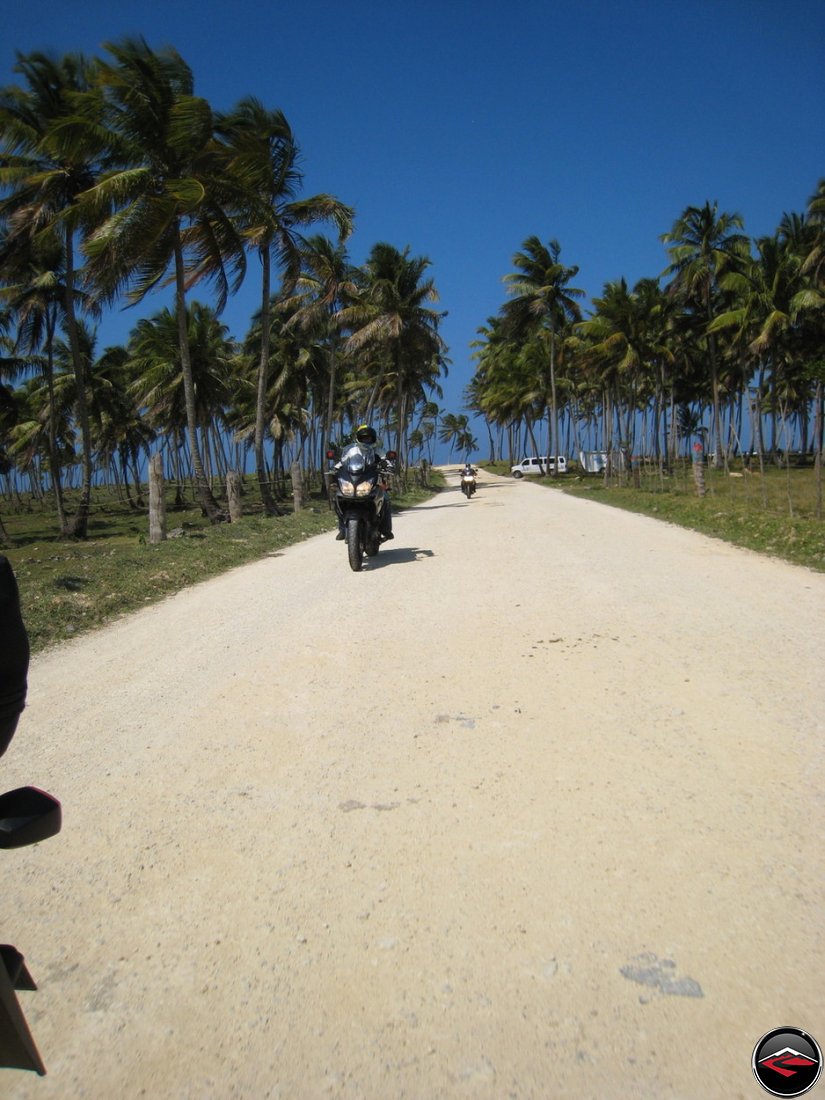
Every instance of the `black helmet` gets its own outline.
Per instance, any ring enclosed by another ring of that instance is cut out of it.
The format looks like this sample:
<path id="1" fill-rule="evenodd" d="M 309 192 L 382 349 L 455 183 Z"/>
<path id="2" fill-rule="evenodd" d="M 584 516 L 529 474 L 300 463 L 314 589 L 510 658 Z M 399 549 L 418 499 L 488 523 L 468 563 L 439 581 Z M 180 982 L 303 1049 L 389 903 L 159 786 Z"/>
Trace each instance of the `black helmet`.
<path id="1" fill-rule="evenodd" d="M 355 438 L 357 442 L 365 445 L 374 446 L 377 441 L 377 434 L 373 428 L 366 424 L 362 424 L 356 429 Z"/>

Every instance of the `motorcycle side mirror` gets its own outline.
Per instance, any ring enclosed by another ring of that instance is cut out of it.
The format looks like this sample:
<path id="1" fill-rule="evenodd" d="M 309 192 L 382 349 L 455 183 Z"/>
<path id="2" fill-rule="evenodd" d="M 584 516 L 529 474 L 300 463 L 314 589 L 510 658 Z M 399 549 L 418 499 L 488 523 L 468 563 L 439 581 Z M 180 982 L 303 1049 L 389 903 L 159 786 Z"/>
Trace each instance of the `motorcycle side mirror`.
<path id="1" fill-rule="evenodd" d="M 391 450 L 386 453 L 386 458 L 390 461 L 395 461 L 397 457 L 397 451 Z"/>
<path id="2" fill-rule="evenodd" d="M 61 803 L 50 794 L 35 787 L 22 787 L 0 795 L 0 849 L 12 849 L 30 845 L 49 838 L 60 832 L 62 821 Z"/>

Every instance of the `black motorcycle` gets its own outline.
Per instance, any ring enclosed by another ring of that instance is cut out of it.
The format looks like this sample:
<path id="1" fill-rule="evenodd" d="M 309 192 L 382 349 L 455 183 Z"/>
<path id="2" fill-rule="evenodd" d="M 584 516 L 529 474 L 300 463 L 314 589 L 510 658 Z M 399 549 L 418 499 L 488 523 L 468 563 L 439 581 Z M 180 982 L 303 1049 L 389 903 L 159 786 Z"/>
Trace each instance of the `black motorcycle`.
<path id="1" fill-rule="evenodd" d="M 371 557 L 377 555 L 383 536 L 390 503 L 388 491 L 388 474 L 393 471 L 396 453 L 390 450 L 383 460 L 372 449 L 353 446 L 345 452 L 333 472 L 335 483 L 334 506 L 345 535 L 350 567 L 355 572 L 362 570 L 364 555 Z"/>

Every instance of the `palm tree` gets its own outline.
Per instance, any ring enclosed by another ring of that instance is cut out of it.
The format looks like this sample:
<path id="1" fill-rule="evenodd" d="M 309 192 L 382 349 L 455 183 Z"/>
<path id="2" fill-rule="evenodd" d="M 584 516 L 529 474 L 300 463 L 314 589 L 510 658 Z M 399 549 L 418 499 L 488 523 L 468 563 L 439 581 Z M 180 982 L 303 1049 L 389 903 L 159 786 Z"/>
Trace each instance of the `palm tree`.
<path id="1" fill-rule="evenodd" d="M 317 334 L 324 343 L 328 356 L 327 390 L 323 426 L 323 446 L 330 447 L 335 406 L 337 366 L 341 351 L 342 335 L 336 318 L 342 307 L 356 299 L 359 291 L 358 272 L 350 263 L 343 242 L 336 243 L 322 235 L 315 235 L 307 240 L 303 256 L 303 272 L 297 282 L 298 294 L 294 302 L 298 307 L 293 315 L 293 323 L 297 323 L 305 332 Z"/>
<path id="2" fill-rule="evenodd" d="M 27 88 L 12 86 L 0 91 L 0 131 L 4 145 L 0 182 L 7 190 L 7 197 L 0 204 L 0 218 L 7 221 L 9 241 L 30 240 L 52 247 L 57 239 L 62 247 L 63 287 L 63 307 L 76 378 L 83 461 L 83 482 L 79 506 L 68 532 L 81 539 L 86 536 L 92 477 L 91 441 L 85 399 L 86 389 L 78 334 L 76 306 L 79 280 L 75 259 L 77 236 L 89 232 L 90 220 L 76 200 L 92 185 L 99 169 L 102 146 L 98 139 L 99 127 L 79 124 L 81 111 L 95 121 L 97 99 L 94 90 L 96 64 L 72 53 L 56 60 L 38 52 L 27 56 L 18 54 L 15 68 L 25 79 Z"/>
<path id="3" fill-rule="evenodd" d="M 113 298 L 125 288 L 131 301 L 138 302 L 152 289 L 165 282 L 174 282 L 176 322 L 185 399 L 187 434 L 197 495 L 204 513 L 215 523 L 225 518 L 207 480 L 197 436 L 196 397 L 187 328 L 186 291 L 202 280 L 211 280 L 217 287 L 216 311 L 221 312 L 229 292 L 238 288 L 246 267 L 241 240 L 227 211 L 238 195 L 225 170 L 225 160 L 213 136 L 213 113 L 207 101 L 195 95 L 192 72 L 181 56 L 170 47 L 156 53 L 140 37 L 105 46 L 113 61 L 100 62 L 100 82 L 104 99 L 104 115 L 114 167 L 82 196 L 82 201 L 100 223 L 85 244 L 90 274 L 103 297 Z"/>
<path id="4" fill-rule="evenodd" d="M 128 390 L 129 372 L 129 354 L 125 347 L 118 345 L 105 348 L 101 355 L 96 352 L 97 334 L 83 322 L 78 323 L 78 337 L 87 386 L 86 400 L 94 450 L 100 467 L 111 464 L 116 476 L 115 455 L 119 458 L 126 495 L 130 506 L 137 507 L 142 503 L 138 467 L 140 452 L 148 453 L 149 444 L 155 439 L 155 433 L 142 416 Z M 71 350 L 64 340 L 55 343 L 55 364 L 58 369 L 54 389 L 54 398 L 58 413 L 67 421 L 71 420 L 71 412 L 78 402 L 77 387 L 71 367 Z M 129 490 L 130 461 L 136 489 L 136 501 L 132 500 Z"/>
<path id="5" fill-rule="evenodd" d="M 667 246 L 671 262 L 664 274 L 671 277 L 670 289 L 698 317 L 707 345 L 713 412 L 714 464 L 719 469 L 726 463 L 726 454 L 723 449 L 718 355 L 716 335 L 708 330 L 720 310 L 720 280 L 728 271 L 739 268 L 749 256 L 749 239 L 737 230 L 743 229 L 743 220 L 738 213 L 718 213 L 718 203 L 706 202 L 702 208 L 689 206 L 674 223 L 670 232 L 663 234 L 661 239 Z"/>
<path id="6" fill-rule="evenodd" d="M 128 388 L 135 404 L 145 411 L 145 419 L 156 430 L 165 434 L 179 446 L 188 430 L 187 397 L 177 313 L 165 308 L 152 317 L 138 322 L 130 337 L 128 348 L 128 365 L 132 380 Z M 235 348 L 214 309 L 194 301 L 186 308 L 186 342 L 195 402 L 194 412 L 195 432 L 200 432 L 199 455 L 208 456 L 210 447 L 209 432 L 217 420 L 223 420 L 224 411 L 233 398 L 232 376 Z"/>
<path id="7" fill-rule="evenodd" d="M 811 197 L 808 204 L 806 223 L 812 231 L 811 237 L 803 263 L 803 271 L 812 276 L 815 286 L 822 292 L 825 270 L 825 177 L 819 181 L 817 190 Z"/>
<path id="8" fill-rule="evenodd" d="M 453 451 L 456 447 L 460 450 L 462 446 L 462 441 L 469 431 L 469 420 L 468 415 L 447 413 L 443 415 L 439 436 L 440 441 L 449 445 L 449 455 L 451 456 Z"/>
<path id="9" fill-rule="evenodd" d="M 54 353 L 56 336 L 65 296 L 62 266 L 62 251 L 56 237 L 48 241 L 17 240 L 0 246 L 0 265 L 6 284 L 0 291 L 0 300 L 8 303 L 9 313 L 16 321 L 17 335 L 12 347 L 14 351 L 28 357 L 42 368 L 50 413 L 48 423 L 48 462 L 58 521 L 58 527 L 61 537 L 68 537 L 71 532 L 66 514 L 62 486 L 61 466 L 58 457 L 54 394 Z"/>
<path id="10" fill-rule="evenodd" d="M 223 142 L 228 172 L 239 189 L 235 207 L 236 220 L 248 245 L 257 251 L 262 267 L 261 305 L 261 336 L 255 431 L 255 451 L 257 475 L 266 514 L 279 514 L 266 480 L 263 448 L 270 351 L 269 316 L 271 297 L 271 268 L 273 261 L 282 273 L 282 298 L 290 293 L 299 279 L 305 244 L 299 229 L 323 220 L 336 223 L 341 243 L 352 230 L 353 211 L 330 195 L 320 194 L 304 199 L 297 199 L 303 177 L 299 167 L 299 148 L 288 122 L 280 110 L 268 110 L 254 97 L 242 99 L 231 114 L 218 116 L 216 130 Z"/>
<path id="11" fill-rule="evenodd" d="M 407 419 L 417 401 L 425 396 L 422 388 L 433 385 L 446 366 L 444 343 L 437 331 L 443 315 L 424 303 L 438 301 L 438 296 L 433 279 L 423 277 L 431 262 L 425 257 L 411 257 L 409 245 L 402 251 L 385 242 L 378 242 L 372 249 L 364 267 L 364 285 L 356 301 L 339 311 L 338 321 L 352 331 L 345 348 L 358 354 L 367 354 L 374 373 L 374 395 L 386 383 L 390 383 L 394 391 L 396 447 L 403 466 Z M 371 397 L 366 408 L 370 411 L 373 401 Z"/>
<path id="12" fill-rule="evenodd" d="M 310 403 L 310 389 L 313 382 L 317 384 L 323 372 L 321 348 L 307 341 L 296 320 L 297 303 L 295 298 L 283 303 L 274 297 L 267 314 L 266 337 L 269 349 L 267 375 L 268 385 L 263 404 L 266 426 L 275 443 L 274 469 L 282 467 L 283 444 L 296 431 L 304 433 L 310 419 L 307 408 Z M 248 376 L 247 384 L 237 398 L 233 420 L 236 441 L 254 443 L 258 416 L 257 384 Z M 254 363 L 256 379 L 260 379 L 261 346 L 264 340 L 263 311 L 258 311 L 252 318 L 251 326 L 243 343 L 243 358 L 245 363 Z M 263 472 L 268 485 L 269 481 L 265 466 Z M 254 393 L 254 402 L 249 396 Z"/>
<path id="13" fill-rule="evenodd" d="M 533 434 L 533 427 L 539 395 L 533 375 L 527 368 L 527 361 L 521 341 L 515 338 L 502 316 L 488 318 L 487 324 L 477 330 L 482 339 L 474 342 L 473 358 L 478 362 L 476 373 L 470 385 L 471 408 L 475 409 L 501 430 L 508 430 L 508 445 L 511 464 L 515 462 L 523 421 L 533 442 L 534 453 L 538 454 L 539 449 Z"/>
<path id="14" fill-rule="evenodd" d="M 812 229 L 812 237 L 803 260 L 802 272 L 811 277 L 811 285 L 796 298 L 794 305 L 804 318 L 806 329 L 813 334 L 811 344 L 821 350 L 825 343 L 823 336 L 823 307 L 825 303 L 825 205 L 825 179 L 820 179 L 816 193 L 809 200 L 806 222 Z M 816 516 L 821 519 L 823 514 L 823 468 L 825 464 L 825 362 L 819 354 L 818 358 L 811 357 L 809 371 L 815 383 L 814 407 L 815 411 L 815 460 L 817 485 Z"/>
<path id="15" fill-rule="evenodd" d="M 513 264 L 518 270 L 504 277 L 511 299 L 501 308 L 513 337 L 527 340 L 543 328 L 549 332 L 549 406 L 551 433 L 550 453 L 558 454 L 558 414 L 556 376 L 556 341 L 558 332 L 567 325 L 580 320 L 581 314 L 576 300 L 584 296 L 584 291 L 568 285 L 578 272 L 578 266 L 568 267 L 559 262 L 561 248 L 557 240 L 551 240 L 546 246 L 534 235 L 525 240 L 520 251 L 513 256 Z M 552 475 L 557 476 L 556 463 Z"/>
<path id="16" fill-rule="evenodd" d="M 583 361 L 596 367 L 601 388 L 605 396 L 604 403 L 606 414 L 605 444 L 608 455 L 607 478 L 610 464 L 610 410 L 617 407 L 622 394 L 626 418 L 622 438 L 628 446 L 633 433 L 632 419 L 637 407 L 638 390 L 646 382 L 658 391 L 661 380 L 660 365 L 673 359 L 661 326 L 662 297 L 654 280 L 643 280 L 630 292 L 625 278 L 606 284 L 602 296 L 593 300 L 595 311 L 593 317 L 579 324 L 576 329 L 586 338 Z"/>

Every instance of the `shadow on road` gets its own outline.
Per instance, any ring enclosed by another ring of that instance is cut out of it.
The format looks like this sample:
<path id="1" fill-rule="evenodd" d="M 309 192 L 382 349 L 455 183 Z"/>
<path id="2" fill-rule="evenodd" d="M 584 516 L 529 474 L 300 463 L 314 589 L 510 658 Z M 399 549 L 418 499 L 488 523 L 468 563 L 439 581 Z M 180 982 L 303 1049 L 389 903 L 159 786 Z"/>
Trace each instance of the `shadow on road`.
<path id="1" fill-rule="evenodd" d="M 444 508 L 452 508 L 459 507 L 467 503 L 466 499 L 462 495 L 461 499 L 450 502 L 438 503 L 434 503 L 426 502 L 416 506 L 417 509 L 422 510 L 434 510 Z M 403 514 L 403 510 L 399 509 L 398 514 Z"/>
<path id="2" fill-rule="evenodd" d="M 405 547 L 383 548 L 380 554 L 373 558 L 368 559 L 365 563 L 365 568 L 372 570 L 390 565 L 416 562 L 434 556 L 434 551 L 427 549 Z"/>

